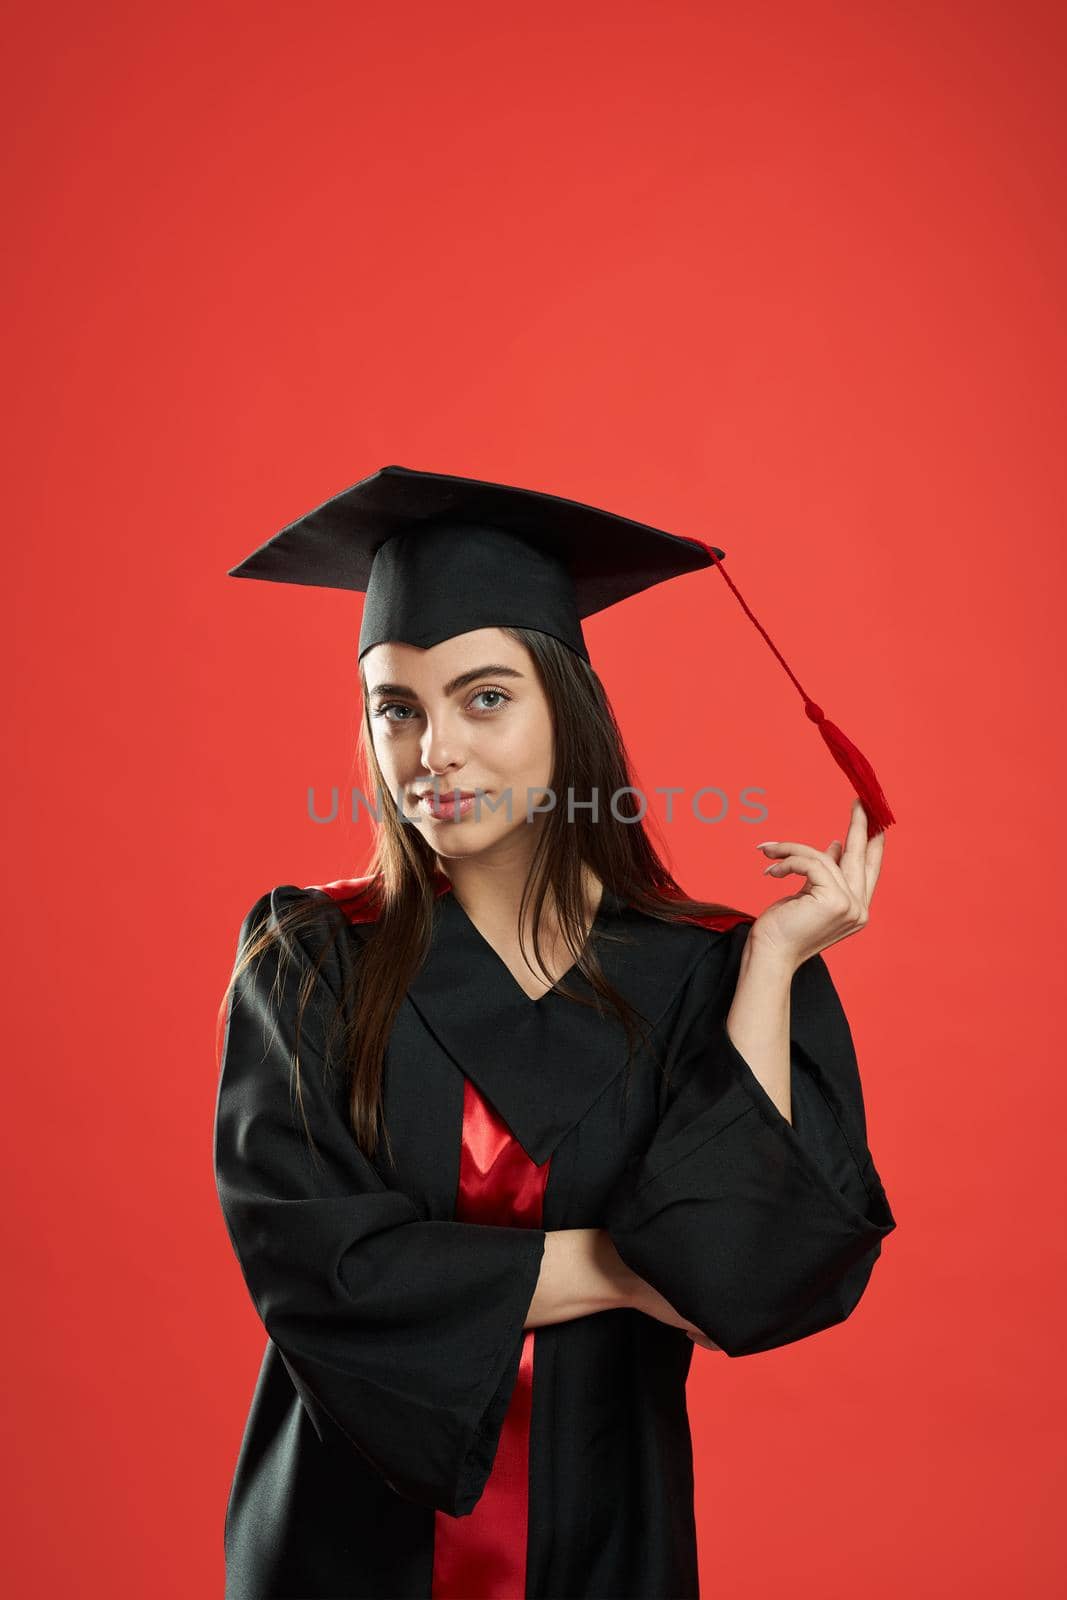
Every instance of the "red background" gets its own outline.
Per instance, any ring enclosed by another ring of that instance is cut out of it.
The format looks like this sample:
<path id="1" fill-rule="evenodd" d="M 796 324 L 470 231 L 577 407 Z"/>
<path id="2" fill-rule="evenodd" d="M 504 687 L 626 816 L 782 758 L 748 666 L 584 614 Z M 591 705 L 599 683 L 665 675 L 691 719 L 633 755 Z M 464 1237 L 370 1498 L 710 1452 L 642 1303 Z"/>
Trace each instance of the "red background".
<path id="1" fill-rule="evenodd" d="M 585 500 L 725 547 L 735 581 L 806 687 L 872 759 L 897 814 L 869 927 L 828 954 L 861 1054 L 873 1149 L 899 1224 L 851 1321 L 799 1346 L 741 1362 L 697 1349 L 691 1381 L 703 1587 L 707 1596 L 1045 1596 L 1059 1591 L 1063 1363 L 1062 1050 L 1051 1051 L 1064 933 L 1058 858 L 1062 757 L 1064 125 L 1062 12 L 1037 4 L 615 4 L 393 5 L 38 6 L 7 21 L 5 300 L 8 328 L 6 873 L 10 1043 L 3 1124 L 7 1585 L 17 1595 L 220 1596 L 224 1503 L 264 1340 L 223 1228 L 211 1168 L 215 1015 L 243 914 L 265 888 L 362 871 L 368 832 L 307 820 L 306 789 L 348 784 L 357 715 L 358 596 L 226 579 L 226 568 L 311 505 L 387 463 L 510 481 Z M 586 634 L 643 782 L 765 788 L 768 821 L 677 822 L 659 835 L 686 888 L 755 909 L 800 885 L 762 877 L 759 838 L 826 843 L 847 826 L 850 794 L 785 676 L 715 571 L 676 580 L 589 621 Z"/>

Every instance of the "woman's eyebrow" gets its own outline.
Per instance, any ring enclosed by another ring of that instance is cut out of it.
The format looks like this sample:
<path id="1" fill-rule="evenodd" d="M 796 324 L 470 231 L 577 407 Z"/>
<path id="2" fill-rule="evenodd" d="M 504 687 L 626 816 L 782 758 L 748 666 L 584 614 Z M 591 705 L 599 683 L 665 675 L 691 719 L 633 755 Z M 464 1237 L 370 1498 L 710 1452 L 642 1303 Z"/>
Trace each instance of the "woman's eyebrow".
<path id="1" fill-rule="evenodd" d="M 486 676 L 501 676 L 519 679 L 525 677 L 521 671 L 503 664 L 489 664 L 465 672 L 448 681 L 443 688 L 444 696 L 450 696 L 473 681 Z M 418 698 L 416 692 L 408 686 L 394 683 L 383 683 L 375 686 L 370 693 L 375 695 L 388 694 L 403 695 L 413 698 Z"/>

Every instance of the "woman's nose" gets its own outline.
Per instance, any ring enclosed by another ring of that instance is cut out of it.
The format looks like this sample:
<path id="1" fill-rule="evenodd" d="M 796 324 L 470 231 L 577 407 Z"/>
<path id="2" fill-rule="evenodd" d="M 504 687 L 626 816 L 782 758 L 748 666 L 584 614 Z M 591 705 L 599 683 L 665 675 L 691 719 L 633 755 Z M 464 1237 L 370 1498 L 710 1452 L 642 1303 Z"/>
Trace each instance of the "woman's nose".
<path id="1" fill-rule="evenodd" d="M 462 764 L 462 753 L 457 739 L 452 732 L 443 726 L 439 725 L 435 727 L 428 727 L 423 740 L 422 753 L 424 764 L 432 774 L 442 774 Z"/>

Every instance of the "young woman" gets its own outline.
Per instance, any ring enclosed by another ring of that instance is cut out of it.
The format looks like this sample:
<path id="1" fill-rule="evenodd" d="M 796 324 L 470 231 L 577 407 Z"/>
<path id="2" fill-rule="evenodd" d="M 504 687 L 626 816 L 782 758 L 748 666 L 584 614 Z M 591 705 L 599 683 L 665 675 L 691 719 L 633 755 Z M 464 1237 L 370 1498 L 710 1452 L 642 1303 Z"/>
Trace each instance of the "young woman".
<path id="1" fill-rule="evenodd" d="M 381 800 L 369 869 L 358 878 L 264 893 L 246 915 L 227 999 L 215 1132 L 215 1174 L 229 1235 L 268 1339 L 233 1480 L 225 1527 L 227 1600 L 698 1596 L 692 1457 L 684 1388 L 695 1342 L 733 1357 L 769 1350 L 843 1322 L 858 1303 L 894 1219 L 867 1145 L 864 1103 L 850 1033 L 821 952 L 867 925 L 884 846 L 857 800 L 844 838 L 821 850 L 800 842 L 763 842 L 773 875 L 799 874 L 804 885 L 757 916 L 684 896 L 644 831 L 619 730 L 580 636 L 581 589 L 556 546 L 487 525 L 484 519 L 391 524 L 350 586 L 368 590 L 360 646 L 365 791 Z M 323 507 L 300 530 L 321 541 Z M 329 539 L 356 525 L 350 501 Z"/>

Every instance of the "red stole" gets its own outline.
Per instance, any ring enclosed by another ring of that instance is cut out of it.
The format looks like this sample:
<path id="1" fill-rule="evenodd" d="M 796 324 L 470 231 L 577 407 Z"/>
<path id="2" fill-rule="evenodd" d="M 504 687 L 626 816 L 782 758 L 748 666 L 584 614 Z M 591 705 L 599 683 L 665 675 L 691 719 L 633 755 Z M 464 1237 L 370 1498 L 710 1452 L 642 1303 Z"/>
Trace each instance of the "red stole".
<path id="1" fill-rule="evenodd" d="M 502 1426 L 494 1465 L 480 1499 L 470 1514 L 458 1518 L 436 1511 L 431 1600 L 523 1600 L 526 1579 L 529 1439 L 536 1329 L 525 1330 L 518 1375 Z M 471 1081 L 465 1078 L 461 1154 L 455 1220 L 502 1226 L 541 1226 L 543 1197 L 550 1161 L 538 1168 Z"/>

